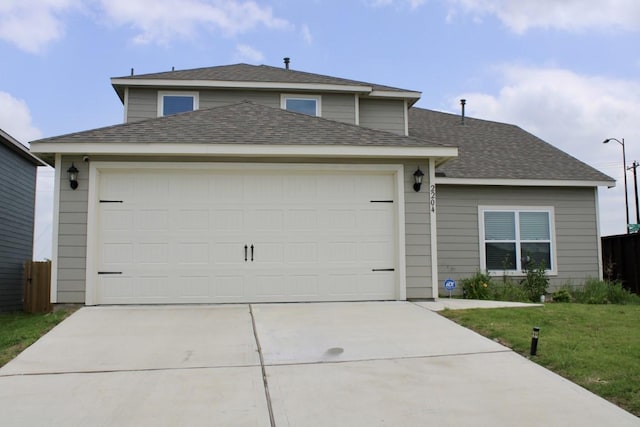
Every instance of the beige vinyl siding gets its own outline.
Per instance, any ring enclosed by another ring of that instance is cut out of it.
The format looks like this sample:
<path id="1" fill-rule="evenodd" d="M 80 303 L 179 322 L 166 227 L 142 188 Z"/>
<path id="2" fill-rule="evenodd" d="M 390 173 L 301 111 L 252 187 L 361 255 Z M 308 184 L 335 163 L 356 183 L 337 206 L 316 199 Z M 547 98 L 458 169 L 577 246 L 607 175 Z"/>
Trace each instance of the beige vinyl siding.
<path id="1" fill-rule="evenodd" d="M 62 164 L 55 167 L 61 169 L 60 198 L 58 238 L 58 255 L 57 294 L 59 303 L 85 303 L 85 295 L 86 246 L 88 195 L 88 182 L 89 172 L 88 163 L 82 161 L 82 156 L 62 157 Z M 78 178 L 78 187 L 75 191 L 70 188 L 66 172 L 72 161 L 79 171 Z"/>
<path id="2" fill-rule="evenodd" d="M 158 112 L 157 99 L 158 89 L 151 89 L 129 88 L 128 93 L 128 104 L 126 110 L 127 114 L 126 121 L 131 122 L 143 120 L 157 117 Z"/>
<path id="3" fill-rule="evenodd" d="M 85 303 L 85 288 L 88 194 L 88 164 L 83 162 L 81 157 L 75 157 L 63 157 L 62 165 L 55 165 L 65 171 L 70 166 L 72 159 L 79 170 L 79 187 L 76 191 L 70 190 L 66 173 L 62 173 L 61 183 L 58 248 L 58 303 Z M 418 164 L 404 164 L 405 203 L 405 234 L 407 298 L 431 298 L 431 260 L 428 191 L 429 185 L 427 181 L 428 170 L 425 164 L 420 165 L 426 176 L 420 193 L 413 192 L 413 173 L 417 168 Z M 143 157 L 138 161 L 202 161 L 202 158 L 185 157 L 181 158 Z M 91 161 L 116 161 L 122 159 L 114 156 L 94 156 Z M 326 159 L 326 163 L 360 163 L 353 159 Z M 274 159 L 241 159 L 242 162 L 272 162 Z M 309 159 L 287 159 L 295 163 L 309 162 Z M 225 161 L 225 159 L 210 158 L 210 162 Z M 394 162 L 380 161 L 367 163 L 396 163 Z M 319 159 L 314 159 L 312 163 L 320 163 Z"/>
<path id="4" fill-rule="evenodd" d="M 356 124 L 355 115 L 355 96 L 348 94 L 322 94 L 322 117 L 326 119 L 342 122 L 354 125 Z"/>
<path id="5" fill-rule="evenodd" d="M 204 109 L 235 104 L 244 101 L 248 101 L 273 108 L 280 108 L 280 92 L 262 92 L 235 90 L 201 90 L 199 94 L 199 108 Z M 158 113 L 158 89 L 147 89 L 129 88 L 127 115 L 127 123 L 157 117 Z M 351 124 L 355 124 L 355 99 L 354 95 L 338 94 L 322 94 L 322 117 L 328 119 Z"/>
<path id="6" fill-rule="evenodd" d="M 359 110 L 360 120 L 360 126 L 392 132 L 401 135 L 405 135 L 404 101 L 398 100 L 384 100 L 360 98 Z"/>
<path id="7" fill-rule="evenodd" d="M 418 168 L 418 164 L 404 164 L 405 206 L 405 236 L 406 268 L 407 298 L 432 298 L 431 261 L 431 238 L 428 191 L 429 187 L 428 178 L 429 174 L 427 164 L 421 164 L 420 168 L 425 174 L 422 187 L 420 192 L 414 192 L 413 187 L 414 180 L 413 173 Z"/>
<path id="8" fill-rule="evenodd" d="M 478 213 L 478 206 L 508 206 L 545 207 L 549 206 L 554 208 L 556 257 L 558 274 L 550 277 L 552 287 L 559 287 L 570 281 L 577 286 L 589 277 L 599 277 L 599 261 L 595 194 L 593 188 L 467 186 L 437 185 L 437 218 L 439 277 L 440 284 L 446 277 L 458 280 L 471 276 L 480 269 L 480 251 Z M 456 292 L 461 293 L 460 285 Z"/>
<path id="9" fill-rule="evenodd" d="M 264 105 L 269 107 L 276 108 L 280 108 L 280 97 L 279 93 L 271 92 L 241 91 L 243 90 L 234 91 L 228 90 L 204 90 L 200 92 L 199 105 L 201 109 L 210 108 L 235 104 L 245 101 L 249 101 L 260 105 Z"/>

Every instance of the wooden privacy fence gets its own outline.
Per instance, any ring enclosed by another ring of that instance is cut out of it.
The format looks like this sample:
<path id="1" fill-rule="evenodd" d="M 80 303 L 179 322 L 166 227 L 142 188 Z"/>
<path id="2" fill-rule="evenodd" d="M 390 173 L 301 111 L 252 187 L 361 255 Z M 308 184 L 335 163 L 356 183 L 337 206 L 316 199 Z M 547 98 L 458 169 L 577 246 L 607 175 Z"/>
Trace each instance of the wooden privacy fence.
<path id="1" fill-rule="evenodd" d="M 51 261 L 40 262 L 32 261 L 26 261 L 24 264 L 24 297 L 23 308 L 26 313 L 45 313 L 52 311 L 52 305 L 50 301 L 51 271 Z"/>
<path id="2" fill-rule="evenodd" d="M 623 287 L 636 294 L 640 294 L 640 233 L 620 235 L 602 237 L 602 249 L 604 278 L 610 280 L 617 280 L 622 282 Z"/>

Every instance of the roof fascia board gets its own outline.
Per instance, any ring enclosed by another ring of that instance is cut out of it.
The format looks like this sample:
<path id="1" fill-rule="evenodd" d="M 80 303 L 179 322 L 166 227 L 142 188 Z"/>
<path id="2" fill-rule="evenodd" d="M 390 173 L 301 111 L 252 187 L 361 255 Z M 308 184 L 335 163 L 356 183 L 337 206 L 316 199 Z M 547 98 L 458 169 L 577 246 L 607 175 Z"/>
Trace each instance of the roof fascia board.
<path id="1" fill-rule="evenodd" d="M 420 99 L 421 95 L 421 92 L 409 91 L 399 91 L 377 90 L 372 90 L 368 96 L 375 97 L 401 98 L 406 99 Z"/>
<path id="2" fill-rule="evenodd" d="M 369 93 L 373 90 L 371 86 L 306 83 L 264 82 L 236 81 L 202 80 L 183 80 L 161 79 L 128 79 L 116 78 L 111 80 L 113 86 L 144 87 L 162 87 L 166 88 L 173 87 L 186 88 L 184 87 L 203 88 L 221 88 L 244 89 L 278 89 L 293 90 L 316 91 L 325 91 Z"/>
<path id="3" fill-rule="evenodd" d="M 571 180 L 517 179 L 488 179 L 466 178 L 456 178 L 436 177 L 435 182 L 439 185 L 458 185 L 481 186 L 515 186 L 538 187 L 542 186 L 547 187 L 605 187 L 612 188 L 616 186 L 615 181 L 591 181 Z"/>
<path id="4" fill-rule="evenodd" d="M 32 143 L 32 150 L 37 153 L 83 154 L 88 155 L 92 154 L 163 155 L 199 155 L 253 157 L 337 157 L 360 158 L 456 158 L 459 150 L 455 147 L 420 147 L 374 146 L 298 145 L 234 144 L 196 144 L 174 143 L 43 143 Z"/>

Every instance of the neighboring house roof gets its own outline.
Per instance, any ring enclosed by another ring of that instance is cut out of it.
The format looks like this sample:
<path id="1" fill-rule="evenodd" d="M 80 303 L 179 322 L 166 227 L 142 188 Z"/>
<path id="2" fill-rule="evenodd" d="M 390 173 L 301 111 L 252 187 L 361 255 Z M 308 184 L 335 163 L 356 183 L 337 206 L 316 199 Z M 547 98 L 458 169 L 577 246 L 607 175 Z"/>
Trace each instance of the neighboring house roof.
<path id="1" fill-rule="evenodd" d="M 513 125 L 465 117 L 464 124 L 461 123 L 461 116 L 413 107 L 409 113 L 409 135 L 418 138 L 426 138 L 435 142 L 446 142 L 459 148 L 459 156 L 437 168 L 437 176 L 449 178 L 475 179 L 585 181 L 605 183 L 610 186 L 615 184 L 615 180 L 518 127 Z"/>
<path id="2" fill-rule="evenodd" d="M 343 87 L 347 90 L 375 95 L 375 92 L 392 93 L 417 101 L 420 96 L 420 92 L 364 82 L 264 65 L 242 64 L 238 64 L 174 71 L 117 77 L 112 78 L 112 83 L 120 98 L 124 101 L 124 87 L 129 86 L 158 84 L 164 86 L 171 84 L 185 86 L 206 84 L 207 87 L 213 87 L 212 82 L 224 82 L 224 87 L 233 88 L 229 83 L 242 83 L 236 88 L 249 87 L 258 87 L 262 84 L 268 83 L 293 90 L 300 89 L 310 90 L 313 86 L 330 87 L 338 88 Z"/>
<path id="3" fill-rule="evenodd" d="M 30 153 L 29 149 L 23 145 L 18 141 L 10 135 L 1 129 L 0 130 L 0 143 L 7 147 L 21 157 L 32 163 L 33 165 L 38 166 L 45 166 L 46 164 L 41 160 L 37 157 Z"/>
<path id="4" fill-rule="evenodd" d="M 116 149 L 114 144 L 142 144 L 163 152 L 157 145 L 185 145 L 248 146 L 262 146 L 271 151 L 273 146 L 357 147 L 373 149 L 381 147 L 395 149 L 408 148 L 431 149 L 424 157 L 439 157 L 438 164 L 457 155 L 457 149 L 444 143 L 432 143 L 426 140 L 381 131 L 270 107 L 246 101 L 240 103 L 112 126 L 33 141 L 31 146 L 39 153 L 52 153 L 63 148 L 69 152 L 77 151 L 73 147 L 83 145 L 82 149 L 86 149 L 87 145 L 99 145 Z"/>

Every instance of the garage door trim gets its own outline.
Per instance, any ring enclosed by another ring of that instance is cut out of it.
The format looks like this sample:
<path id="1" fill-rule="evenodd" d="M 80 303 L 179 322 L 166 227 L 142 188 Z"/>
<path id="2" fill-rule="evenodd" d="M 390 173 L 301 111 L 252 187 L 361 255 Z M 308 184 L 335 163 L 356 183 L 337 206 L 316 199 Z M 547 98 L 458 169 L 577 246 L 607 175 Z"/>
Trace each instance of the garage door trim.
<path id="1" fill-rule="evenodd" d="M 97 279 L 98 248 L 99 241 L 98 234 L 99 229 L 98 216 L 99 193 L 101 172 L 118 170 L 127 171 L 136 171 L 148 169 L 182 170 L 189 171 L 198 170 L 237 171 L 241 170 L 290 172 L 299 171 L 325 173 L 345 171 L 354 172 L 362 172 L 387 173 L 393 177 L 395 190 L 396 210 L 396 222 L 395 226 L 396 246 L 395 260 L 397 268 L 395 272 L 395 298 L 399 300 L 406 300 L 405 232 L 404 216 L 404 167 L 400 164 L 310 164 L 299 163 L 293 164 L 269 163 L 204 163 L 196 162 L 188 163 L 166 162 L 91 162 L 89 174 L 87 233 L 86 290 L 85 305 L 94 305 L 98 303 L 96 290 L 98 285 Z"/>

